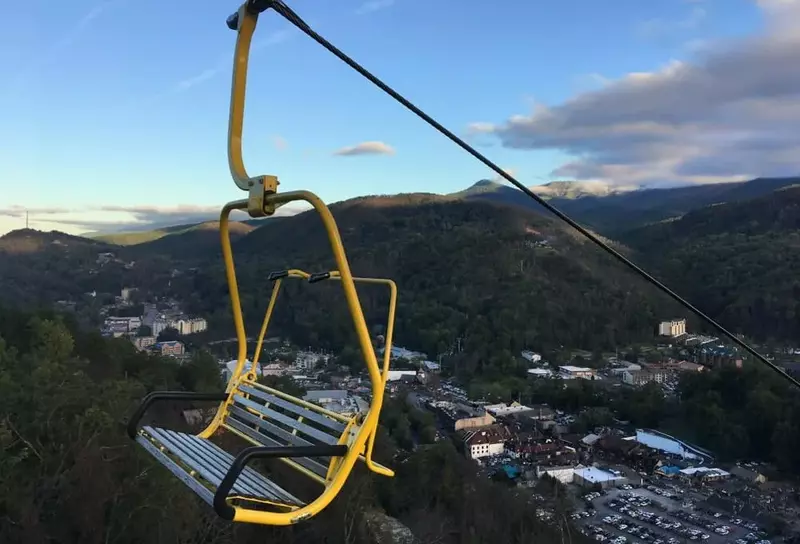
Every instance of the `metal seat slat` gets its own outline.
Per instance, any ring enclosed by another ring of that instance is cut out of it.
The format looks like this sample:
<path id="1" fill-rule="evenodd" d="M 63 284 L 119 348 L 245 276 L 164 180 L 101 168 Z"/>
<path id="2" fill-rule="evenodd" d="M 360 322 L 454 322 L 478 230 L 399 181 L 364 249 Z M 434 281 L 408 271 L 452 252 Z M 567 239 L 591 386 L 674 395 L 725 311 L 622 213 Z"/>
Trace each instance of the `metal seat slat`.
<path id="1" fill-rule="evenodd" d="M 260 399 L 300 415 L 305 419 L 310 420 L 327 427 L 339 435 L 345 430 L 345 424 L 319 413 L 298 405 L 274 395 L 251 386 L 245 385 L 239 387 L 240 391 L 259 398 Z"/>
<path id="2" fill-rule="evenodd" d="M 196 459 L 200 457 L 205 460 L 209 469 L 213 469 L 216 480 L 212 483 L 219 485 L 231 463 L 225 461 L 224 452 L 215 450 L 210 442 L 193 436 L 165 429 L 153 429 L 163 436 L 165 432 L 169 439 L 169 444 L 179 447 L 186 452 L 187 458 Z M 244 495 L 251 495 L 257 497 L 264 495 L 269 495 L 271 491 L 253 480 L 252 475 L 243 471 L 242 475 L 237 479 L 234 489 L 237 493 Z M 162 444 L 166 445 L 162 439 Z"/>
<path id="3" fill-rule="evenodd" d="M 287 426 L 314 438 L 327 445 L 334 445 L 338 443 L 338 437 L 334 437 L 304 423 L 280 413 L 265 406 L 247 399 L 240 395 L 234 395 L 234 399 L 236 403 L 243 405 L 259 412 L 266 416 Z"/>
<path id="4" fill-rule="evenodd" d="M 206 439 L 166 429 L 146 426 L 141 429 L 158 442 L 153 444 L 146 436 L 140 435 L 137 439 L 157 460 L 182 480 L 207 502 L 213 505 L 213 493 L 173 460 L 158 448 L 159 444 L 215 487 L 219 486 L 225 474 L 233 462 L 234 457 Z M 259 473 L 247 467 L 240 475 L 233 489 L 232 494 L 299 506 L 304 503 Z"/>
<path id="5" fill-rule="evenodd" d="M 248 436 L 263 445 L 268 446 L 286 446 L 286 444 L 281 443 L 249 426 L 235 419 L 229 418 L 226 422 L 227 425 Z M 327 473 L 327 467 L 308 457 L 300 457 L 290 459 L 324 478 Z"/>

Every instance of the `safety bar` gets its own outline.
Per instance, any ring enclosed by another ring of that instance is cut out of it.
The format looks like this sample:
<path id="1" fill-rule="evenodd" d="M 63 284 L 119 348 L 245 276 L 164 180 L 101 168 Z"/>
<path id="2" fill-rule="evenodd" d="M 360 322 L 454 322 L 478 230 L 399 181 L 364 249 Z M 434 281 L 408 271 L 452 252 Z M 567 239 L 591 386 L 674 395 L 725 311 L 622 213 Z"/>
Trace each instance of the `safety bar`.
<path id="1" fill-rule="evenodd" d="M 275 281 L 272 293 L 257 341 L 254 357 L 254 368 L 260 356 L 263 343 L 281 286 L 281 280 L 285 278 L 293 278 L 306 279 L 310 284 L 328 279 L 341 280 L 341 276 L 338 271 L 331 271 L 311 274 L 298 269 L 272 271 L 268 276 L 269 281 Z M 390 363 L 391 350 L 396 309 L 397 289 L 394 280 L 379 278 L 353 277 L 355 283 L 387 284 L 390 289 L 390 296 L 386 335 L 381 373 L 381 377 L 384 390 L 386 385 Z M 390 477 L 394 477 L 394 471 L 375 463 L 372 459 L 376 432 L 370 436 L 367 446 L 367 450 L 364 459 L 369 469 L 379 474 Z"/>
<path id="2" fill-rule="evenodd" d="M 138 424 L 151 405 L 158 401 L 173 400 L 215 401 L 220 402 L 228 400 L 228 393 L 206 393 L 179 391 L 162 391 L 158 392 L 152 392 L 146 395 L 129 420 L 127 428 L 127 434 L 131 439 L 135 439 L 137 434 Z"/>
<path id="3" fill-rule="evenodd" d="M 214 509 L 219 516 L 227 520 L 234 520 L 237 510 L 227 502 L 227 497 L 239 476 L 251 460 L 258 459 L 304 457 L 344 457 L 347 453 L 349 448 L 345 445 L 325 445 L 323 446 L 278 447 L 270 446 L 255 446 L 244 449 L 237 455 L 221 482 L 214 495 L 213 504 Z"/>

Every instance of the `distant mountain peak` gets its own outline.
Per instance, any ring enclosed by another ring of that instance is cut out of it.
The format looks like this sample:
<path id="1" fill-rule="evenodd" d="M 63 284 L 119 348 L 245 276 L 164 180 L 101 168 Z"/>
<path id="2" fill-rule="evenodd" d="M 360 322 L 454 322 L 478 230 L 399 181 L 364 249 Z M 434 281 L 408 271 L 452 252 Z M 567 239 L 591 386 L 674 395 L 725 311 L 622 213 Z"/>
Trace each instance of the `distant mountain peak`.
<path id="1" fill-rule="evenodd" d="M 540 195 L 555 198 L 579 198 L 588 196 L 595 197 L 600 197 L 627 192 L 633 191 L 639 188 L 638 186 L 619 186 L 600 181 L 552 181 L 546 184 L 531 187 L 531 190 Z"/>

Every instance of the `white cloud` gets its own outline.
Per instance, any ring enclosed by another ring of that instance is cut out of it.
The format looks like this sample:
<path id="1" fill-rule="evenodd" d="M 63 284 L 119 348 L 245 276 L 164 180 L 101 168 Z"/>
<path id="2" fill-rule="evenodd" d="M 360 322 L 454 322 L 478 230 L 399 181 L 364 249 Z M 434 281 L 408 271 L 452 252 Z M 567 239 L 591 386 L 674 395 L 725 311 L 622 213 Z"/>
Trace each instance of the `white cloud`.
<path id="1" fill-rule="evenodd" d="M 354 12 L 358 15 L 362 15 L 385 9 L 391 6 L 395 3 L 395 0 L 370 0 L 361 4 Z"/>
<path id="2" fill-rule="evenodd" d="M 684 18 L 676 21 L 670 21 L 658 18 L 641 22 L 636 27 L 636 33 L 639 37 L 647 39 L 655 39 L 694 29 L 700 25 L 706 18 L 708 13 L 705 8 L 698 6 L 694 6 L 689 11 Z"/>
<path id="3" fill-rule="evenodd" d="M 332 153 L 337 156 L 349 156 L 372 155 L 393 155 L 396 151 L 390 146 L 384 142 L 376 141 L 366 141 L 352 146 L 344 147 Z"/>
<path id="4" fill-rule="evenodd" d="M 288 143 L 284 137 L 278 135 L 274 135 L 272 139 L 273 144 L 276 149 L 280 151 L 285 151 L 288 147 Z"/>
<path id="5" fill-rule="evenodd" d="M 27 211 L 31 228 L 42 230 L 58 230 L 71 234 L 82 234 L 95 231 L 112 232 L 122 232 L 136 230 L 148 230 L 178 225 L 218 220 L 221 206 L 209 206 L 181 205 L 169 207 L 159 206 L 127 206 L 111 205 L 97 206 L 81 209 L 51 207 L 31 208 L 15 205 L 0 209 L 0 235 L 8 231 L 25 227 Z M 280 216 L 293 215 L 305 210 L 307 206 L 290 204 L 279 208 L 275 215 Z M 235 220 L 248 219 L 244 212 L 234 211 L 231 216 Z"/>
<path id="6" fill-rule="evenodd" d="M 528 115 L 516 115 L 499 124 L 475 123 L 469 127 L 474 132 L 494 135 L 504 147 L 520 149 L 558 149 L 569 153 L 575 158 L 554 171 L 551 175 L 586 180 L 601 180 L 621 184 L 663 184 L 681 182 L 707 183 L 761 176 L 795 175 L 800 172 L 800 44 L 800 35 L 795 28 L 800 20 L 800 0 L 771 0 L 765 4 L 767 26 L 762 33 L 720 46 L 705 48 L 703 56 L 694 64 L 674 60 L 655 72 L 632 73 L 597 90 L 578 94 L 562 104 L 551 107 L 539 105 Z"/>

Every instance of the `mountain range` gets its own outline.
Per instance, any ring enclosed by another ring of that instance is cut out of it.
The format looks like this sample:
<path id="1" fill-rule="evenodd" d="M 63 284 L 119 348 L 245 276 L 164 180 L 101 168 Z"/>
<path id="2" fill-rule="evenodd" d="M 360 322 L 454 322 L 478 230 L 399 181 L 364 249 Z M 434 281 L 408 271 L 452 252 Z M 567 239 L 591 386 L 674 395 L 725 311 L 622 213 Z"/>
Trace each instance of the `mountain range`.
<path id="1" fill-rule="evenodd" d="M 579 222 L 607 236 L 616 237 L 626 230 L 680 216 L 692 210 L 716 204 L 757 197 L 785 187 L 800 184 L 799 178 L 758 178 L 750 181 L 650 189 L 632 186 L 620 186 L 599 182 L 556 181 L 528 188 L 552 205 L 571 216 Z M 541 206 L 521 191 L 504 183 L 484 179 L 461 191 L 444 195 L 430 194 L 431 199 L 458 200 L 482 200 L 519 206 L 538 211 L 544 211 Z M 183 234 L 197 228 L 205 229 L 216 222 L 211 218 L 206 222 L 160 227 L 148 230 L 144 227 L 126 232 L 97 232 L 85 236 L 121 245 L 133 245 L 151 241 L 173 234 Z M 264 219 L 242 221 L 241 223 L 257 228 Z M 266 219 L 272 221 L 280 220 L 283 216 Z"/>
<path id="2" fill-rule="evenodd" d="M 401 290 L 397 331 L 403 342 L 433 354 L 447 352 L 458 337 L 477 355 L 468 364 L 474 373 L 503 367 L 497 358 L 523 348 L 556 349 L 559 345 L 608 347 L 651 338 L 657 320 L 686 313 L 628 272 L 516 189 L 484 180 L 461 192 L 449 195 L 417 194 L 358 198 L 332 205 L 354 273 L 395 278 Z M 557 182 L 544 186 L 547 200 L 604 236 L 731 329 L 760 338 L 787 339 L 800 336 L 800 281 L 799 178 L 756 179 L 745 183 L 663 189 L 612 190 L 593 184 Z M 173 227 L 122 239 L 115 235 L 93 239 L 27 230 L 15 231 L 0 238 L 0 250 L 13 258 L 0 258 L 0 302 L 45 304 L 95 290 L 114 293 L 125 286 L 138 286 L 157 294 L 175 293 L 191 311 L 207 316 L 220 333 L 230 331 L 230 315 L 220 258 L 218 224 L 211 222 Z M 235 223 L 232 228 L 243 306 L 250 327 L 257 325 L 269 290 L 268 271 L 294 265 L 316 272 L 334 266 L 319 219 L 310 211 L 293 216 Z M 290 300 L 275 324 L 302 342 L 340 348 L 352 340 L 341 296 L 334 286 L 291 286 L 283 298 Z M 371 323 L 381 324 L 387 302 L 381 293 L 364 290 L 364 309 Z M 97 253 L 112 251 L 120 261 L 97 269 Z"/>

